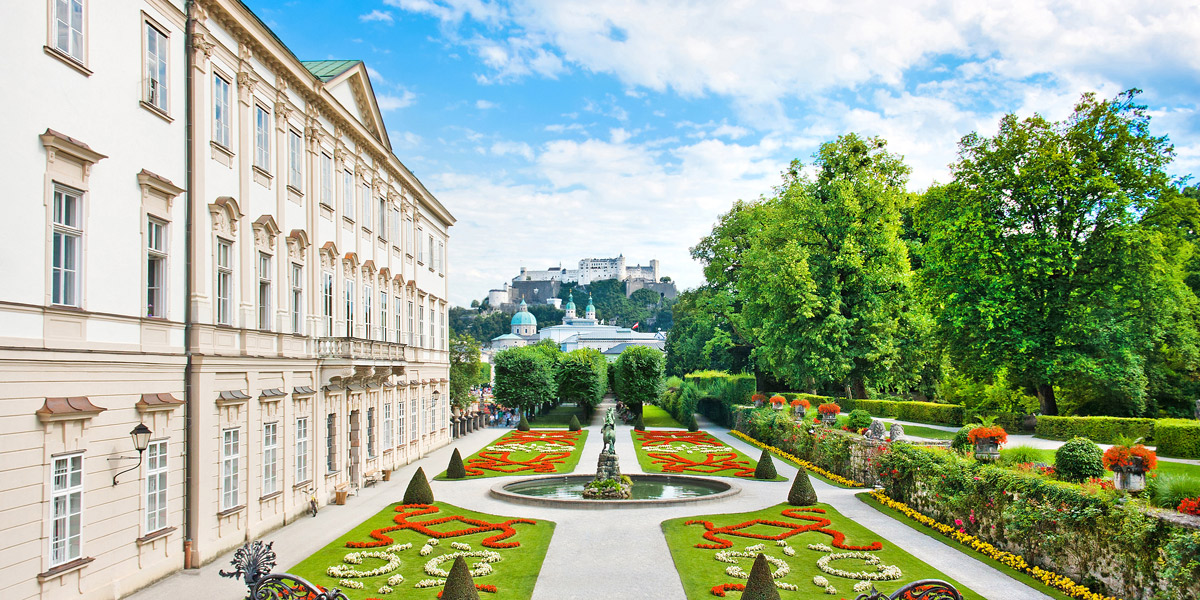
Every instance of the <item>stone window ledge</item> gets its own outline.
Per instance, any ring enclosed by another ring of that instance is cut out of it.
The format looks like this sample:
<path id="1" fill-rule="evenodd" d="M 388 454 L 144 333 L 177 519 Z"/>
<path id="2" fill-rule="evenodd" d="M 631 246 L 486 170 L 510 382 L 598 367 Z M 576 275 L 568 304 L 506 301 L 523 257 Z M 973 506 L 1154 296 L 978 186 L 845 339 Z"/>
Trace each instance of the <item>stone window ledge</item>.
<path id="1" fill-rule="evenodd" d="M 69 573 L 81 570 L 96 559 L 89 557 L 83 557 L 57 566 L 37 575 L 39 583 L 43 583 L 47 581 L 55 579 Z"/>
<path id="2" fill-rule="evenodd" d="M 136 542 L 140 545 L 143 545 L 165 537 L 177 530 L 177 527 L 166 527 L 153 532 L 149 533 L 144 536 L 137 538 Z"/>

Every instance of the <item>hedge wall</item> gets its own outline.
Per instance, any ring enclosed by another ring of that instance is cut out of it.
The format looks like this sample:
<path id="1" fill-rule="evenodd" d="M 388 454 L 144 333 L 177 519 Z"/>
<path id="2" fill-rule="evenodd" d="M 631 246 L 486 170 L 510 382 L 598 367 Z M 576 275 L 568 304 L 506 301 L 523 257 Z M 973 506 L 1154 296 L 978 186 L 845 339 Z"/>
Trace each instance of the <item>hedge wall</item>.
<path id="1" fill-rule="evenodd" d="M 1157 446 L 1157 453 L 1169 456 L 1189 458 L 1200 458 L 1200 421 L 1185 419 L 1162 419 L 1155 422 L 1154 433 L 1154 440 Z"/>
<path id="2" fill-rule="evenodd" d="M 855 400 L 856 408 L 866 410 L 874 416 L 895 418 L 902 420 L 958 426 L 963 424 L 964 416 L 964 410 L 963 406 L 922 402 L 874 400 L 864 399 Z"/>
<path id="3" fill-rule="evenodd" d="M 1135 438 L 1144 438 L 1147 444 L 1155 442 L 1155 419 L 1141 418 L 1095 417 L 1072 417 L 1038 416 L 1035 432 L 1038 437 L 1066 440 L 1079 436 L 1088 438 L 1095 442 L 1109 444 L 1114 443 L 1120 434 Z"/>
<path id="4" fill-rule="evenodd" d="M 695 410 L 719 425 L 727 427 L 732 425 L 734 407 L 750 403 L 750 398 L 756 391 L 756 380 L 753 374 L 729 374 L 718 371 L 704 371 L 686 374 L 684 378 L 685 386 L 690 383 L 695 386 L 698 398 Z"/>

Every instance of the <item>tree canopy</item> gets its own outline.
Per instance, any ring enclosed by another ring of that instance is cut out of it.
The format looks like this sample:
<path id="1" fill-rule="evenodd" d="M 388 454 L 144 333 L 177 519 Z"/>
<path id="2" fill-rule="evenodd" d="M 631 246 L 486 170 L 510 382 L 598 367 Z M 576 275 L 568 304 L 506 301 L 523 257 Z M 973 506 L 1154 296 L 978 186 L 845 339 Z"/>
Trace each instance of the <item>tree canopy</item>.
<path id="1" fill-rule="evenodd" d="M 522 412 L 526 413 L 555 398 L 556 390 L 553 360 L 547 356 L 546 351 L 535 346 L 525 346 L 504 350 L 494 355 L 493 364 L 495 382 L 493 393 L 498 402 L 505 406 L 520 408 Z"/>
<path id="2" fill-rule="evenodd" d="M 620 400 L 630 407 L 639 407 L 644 403 L 653 403 L 661 394 L 663 390 L 663 354 L 656 349 L 641 345 L 631 345 L 622 351 L 615 364 L 615 391 Z M 634 413 L 641 413 L 636 408 Z"/>

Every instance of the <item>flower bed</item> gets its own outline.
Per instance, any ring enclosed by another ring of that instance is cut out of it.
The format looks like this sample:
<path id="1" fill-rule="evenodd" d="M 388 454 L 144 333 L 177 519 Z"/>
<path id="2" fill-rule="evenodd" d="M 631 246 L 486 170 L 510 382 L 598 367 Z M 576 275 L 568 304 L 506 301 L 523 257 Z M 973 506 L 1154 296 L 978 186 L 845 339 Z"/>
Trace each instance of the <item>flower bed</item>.
<path id="1" fill-rule="evenodd" d="M 822 468 L 811 462 L 801 459 L 778 448 L 763 443 L 739 431 L 733 430 L 731 434 L 740 439 L 757 447 L 765 449 L 777 456 L 809 471 L 837 485 L 848 488 L 857 488 L 866 487 L 863 483 L 843 477 Z"/>
<path id="2" fill-rule="evenodd" d="M 889 544 L 884 544 L 877 535 L 825 505 L 799 508 L 783 504 L 750 513 L 714 515 L 668 520 L 662 525 L 676 567 L 689 600 L 724 596 L 733 591 L 743 591 L 750 565 L 759 552 L 764 554 L 771 568 L 772 579 L 784 598 L 814 597 L 818 594 L 841 594 L 846 597 L 868 590 L 873 583 L 879 590 L 889 593 L 911 581 L 932 578 L 950 581 L 970 600 L 981 598 L 913 556 Z"/>
<path id="3" fill-rule="evenodd" d="M 578 462 L 588 435 L 587 431 L 542 430 L 518 431 L 514 430 L 506 433 L 490 444 L 464 460 L 466 479 L 472 479 L 512 475 L 541 475 L 573 472 Z M 446 479 L 444 471 L 434 479 Z"/>
<path id="4" fill-rule="evenodd" d="M 632 433 L 639 464 L 646 473 L 666 473 L 732 477 L 752 479 L 758 463 L 706 432 L 700 431 L 696 432 L 663 430 L 655 431 L 634 431 Z M 783 481 L 783 477 L 777 477 L 776 481 Z"/>
<path id="5" fill-rule="evenodd" d="M 372 517 L 288 571 L 326 588 L 339 587 L 352 600 L 430 598 L 444 585 L 450 563 L 459 556 L 467 559 L 478 590 L 495 594 L 498 599 L 530 598 L 555 524 L 549 522 L 482 514 L 443 503 L 430 504 L 394 505 Z"/>

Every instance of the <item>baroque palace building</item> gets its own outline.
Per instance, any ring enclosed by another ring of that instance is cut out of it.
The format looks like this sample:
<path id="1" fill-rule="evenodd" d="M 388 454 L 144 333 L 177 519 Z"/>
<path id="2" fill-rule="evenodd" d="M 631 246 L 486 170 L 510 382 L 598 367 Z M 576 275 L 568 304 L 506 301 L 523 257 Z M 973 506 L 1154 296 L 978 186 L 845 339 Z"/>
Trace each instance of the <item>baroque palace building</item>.
<path id="1" fill-rule="evenodd" d="M 0 146 L 6 183 L 0 253 L 0 549 L 0 572 L 8 598 L 119 598 L 186 566 L 198 566 L 303 514 L 311 488 L 322 504 L 449 442 L 446 243 L 454 218 L 393 153 L 365 66 L 359 61 L 301 61 L 239 0 L 44 0 L 10 4 L 0 31 L 9 119 Z M 135 450 L 134 429 L 149 428 L 144 451 Z"/>

